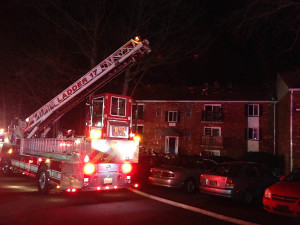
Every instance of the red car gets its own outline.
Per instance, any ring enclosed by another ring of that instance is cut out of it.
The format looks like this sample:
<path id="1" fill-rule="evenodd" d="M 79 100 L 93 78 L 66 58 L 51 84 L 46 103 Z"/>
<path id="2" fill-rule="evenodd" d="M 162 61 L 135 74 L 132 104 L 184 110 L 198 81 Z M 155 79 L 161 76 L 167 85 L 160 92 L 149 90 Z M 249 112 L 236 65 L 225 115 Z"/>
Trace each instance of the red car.
<path id="1" fill-rule="evenodd" d="M 300 167 L 292 172 L 281 181 L 267 188 L 265 191 L 263 199 L 263 206 L 266 211 L 273 213 L 284 215 L 300 217 Z"/>

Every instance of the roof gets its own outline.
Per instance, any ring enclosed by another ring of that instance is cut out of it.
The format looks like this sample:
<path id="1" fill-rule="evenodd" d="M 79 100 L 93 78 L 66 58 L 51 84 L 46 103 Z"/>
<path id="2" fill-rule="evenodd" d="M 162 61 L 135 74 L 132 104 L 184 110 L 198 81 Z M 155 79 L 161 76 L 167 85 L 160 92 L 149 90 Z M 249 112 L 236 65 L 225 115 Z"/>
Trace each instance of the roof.
<path id="1" fill-rule="evenodd" d="M 241 85 L 236 85 L 220 86 L 216 89 L 213 84 L 209 84 L 207 87 L 203 86 L 186 86 L 182 85 L 174 86 L 169 86 L 161 84 L 156 85 L 146 85 L 143 87 L 139 87 L 134 94 L 133 98 L 137 100 L 184 100 L 214 100 L 247 101 L 274 101 L 274 91 L 262 85 L 253 85 L 247 84 Z"/>
<path id="2" fill-rule="evenodd" d="M 283 72 L 285 73 L 280 73 L 280 75 L 283 81 L 285 82 L 289 89 L 298 88 L 300 88 L 300 69 L 294 69 L 294 70 Z"/>

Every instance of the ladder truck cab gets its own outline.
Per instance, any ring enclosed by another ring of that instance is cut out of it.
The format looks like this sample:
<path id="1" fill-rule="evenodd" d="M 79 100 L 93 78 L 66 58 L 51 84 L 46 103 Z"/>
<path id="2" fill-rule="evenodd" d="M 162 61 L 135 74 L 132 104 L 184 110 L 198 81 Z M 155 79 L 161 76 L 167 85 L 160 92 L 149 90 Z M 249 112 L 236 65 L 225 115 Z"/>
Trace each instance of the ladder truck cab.
<path id="1" fill-rule="evenodd" d="M 21 172 L 26 175 L 35 177 L 39 192 L 47 194 L 52 186 L 68 192 L 109 190 L 131 187 L 132 163 L 138 163 L 139 147 L 139 138 L 132 133 L 132 107 L 133 101 L 131 97 L 107 93 L 100 95 L 93 95 L 97 90 L 119 74 L 151 51 L 148 41 L 135 38 L 124 45 L 42 107 L 24 121 L 19 120 L 9 127 L 9 139 L 11 143 L 11 149 L 0 156 L 1 160 L 6 163 L 0 165 L 0 169 L 6 168 L 6 173 L 12 171 Z M 89 109 L 86 124 L 86 135 L 79 137 L 72 135 L 47 138 L 48 134 L 52 127 L 64 114 L 84 100 L 90 96 Z"/>

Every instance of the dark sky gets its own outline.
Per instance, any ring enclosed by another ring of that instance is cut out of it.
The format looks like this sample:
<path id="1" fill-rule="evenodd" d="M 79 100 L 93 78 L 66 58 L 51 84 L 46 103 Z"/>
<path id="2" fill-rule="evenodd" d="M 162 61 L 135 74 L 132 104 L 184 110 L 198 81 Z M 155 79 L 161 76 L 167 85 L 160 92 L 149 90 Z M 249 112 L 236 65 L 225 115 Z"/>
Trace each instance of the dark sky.
<path id="1" fill-rule="evenodd" d="M 207 82 L 211 83 L 217 80 L 221 82 L 231 81 L 238 84 L 267 83 L 275 79 L 277 72 L 292 69 L 299 66 L 299 43 L 298 39 L 300 2 L 290 0 L 230 0 L 226 1 L 214 0 L 201 1 L 181 0 L 168 1 L 158 0 L 99 1 L 95 0 L 85 1 L 76 0 L 62 1 L 11 0 L 1 1 L 0 16 L 0 62 L 2 82 L 1 91 L 2 105 L 6 105 L 7 114 L 28 114 L 58 94 L 58 90 L 62 90 L 87 71 L 91 63 L 92 58 L 99 62 L 124 43 L 135 34 L 140 34 L 144 38 L 149 39 L 152 50 L 151 55 L 147 56 L 150 60 L 145 62 L 147 73 L 141 82 L 158 84 L 162 83 L 173 86 L 180 85 L 202 85 Z M 102 21 L 99 25 L 96 39 L 92 40 L 94 27 L 90 25 L 97 14 Z M 13 104 L 4 104 L 6 99 L 17 99 Z M 50 4 L 51 2 L 58 3 L 59 8 Z M 68 21 L 66 17 L 72 17 L 72 22 Z"/>

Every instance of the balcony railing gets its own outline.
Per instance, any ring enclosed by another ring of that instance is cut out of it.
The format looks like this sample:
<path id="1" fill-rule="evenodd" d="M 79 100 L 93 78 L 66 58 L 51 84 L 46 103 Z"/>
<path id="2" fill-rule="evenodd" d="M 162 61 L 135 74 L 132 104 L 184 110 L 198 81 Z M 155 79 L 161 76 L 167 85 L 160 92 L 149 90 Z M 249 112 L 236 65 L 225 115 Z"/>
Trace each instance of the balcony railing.
<path id="1" fill-rule="evenodd" d="M 202 121 L 211 121 L 220 122 L 224 121 L 224 116 L 222 107 L 220 110 L 216 111 L 211 111 L 203 110 L 202 113 Z"/>
<path id="2" fill-rule="evenodd" d="M 202 136 L 202 145 L 208 147 L 219 147 L 217 148 L 223 147 L 223 137 L 221 136 Z"/>

